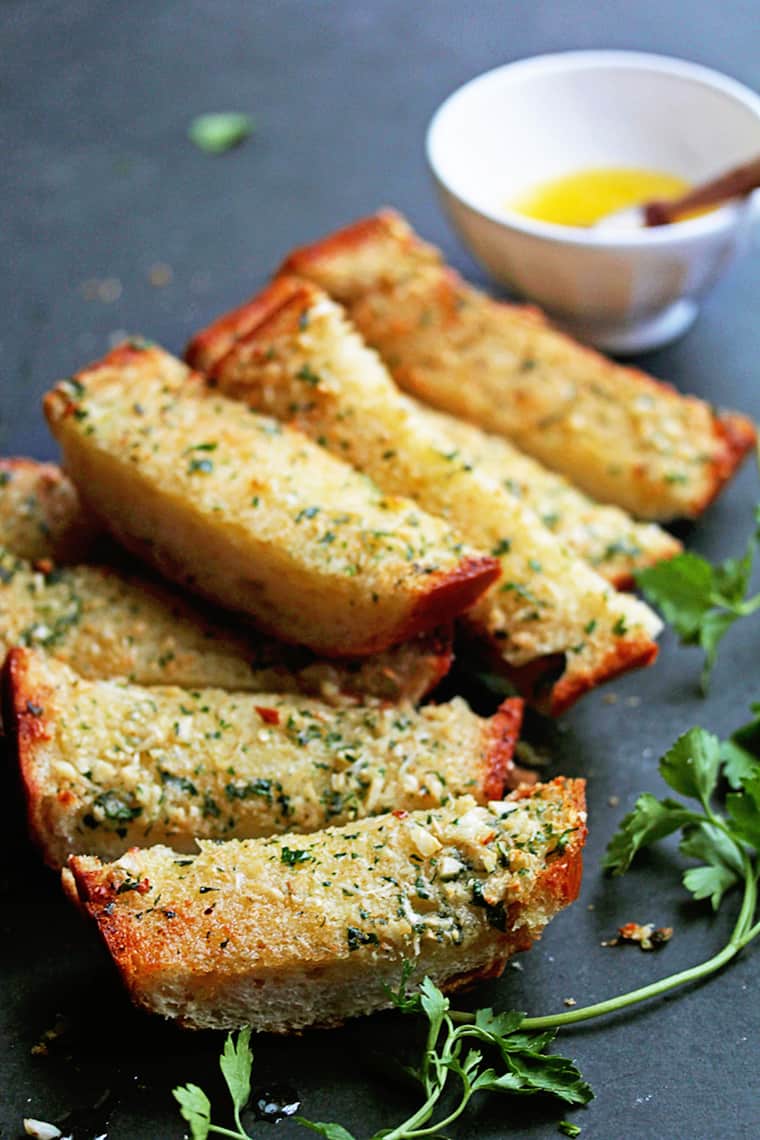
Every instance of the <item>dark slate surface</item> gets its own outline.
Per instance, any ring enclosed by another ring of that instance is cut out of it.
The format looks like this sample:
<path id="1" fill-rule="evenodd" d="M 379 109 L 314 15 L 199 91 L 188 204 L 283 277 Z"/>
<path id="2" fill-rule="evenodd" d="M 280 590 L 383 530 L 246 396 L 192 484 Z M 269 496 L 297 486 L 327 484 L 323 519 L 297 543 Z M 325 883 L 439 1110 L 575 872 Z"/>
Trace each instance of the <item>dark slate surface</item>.
<path id="1" fill-rule="evenodd" d="M 101 353 L 117 331 L 140 332 L 178 351 L 191 331 L 259 286 L 287 249 L 388 202 L 399 207 L 462 268 L 479 277 L 437 212 L 422 155 L 423 127 L 449 90 L 482 70 L 523 55 L 574 47 L 627 47 L 685 55 L 760 87 L 760 31 L 755 0 L 664 0 L 656 5 L 619 0 L 594 6 L 575 0 L 430 4 L 350 2 L 70 2 L 6 0 L 0 9 L 0 200 L 2 211 L 0 449 L 46 457 L 55 453 L 39 413 L 39 398 L 50 382 Z M 744 719 L 749 701 L 760 697 L 757 619 L 728 636 L 708 701 L 697 697 L 698 656 L 665 636 L 659 665 L 587 698 L 561 725 L 553 770 L 589 776 L 591 830 L 582 898 L 549 931 L 541 945 L 478 998 L 539 1012 L 559 1009 L 567 996 L 584 1004 L 699 961 L 721 945 L 730 921 L 683 901 L 676 858 L 666 849 L 620 882 L 601 879 L 598 860 L 620 814 L 641 789 L 659 790 L 655 760 L 680 731 L 698 722 L 724 734 Z M 132 1013 L 92 935 L 62 901 L 57 886 L 19 841 L 13 802 L 7 793 L 0 867 L 2 984 L 0 1136 L 17 1137 L 24 1114 L 51 1120 L 109 1094 L 104 1108 L 75 1131 L 81 1139 L 106 1131 L 113 1140 L 183 1136 L 168 1090 L 191 1079 L 218 1091 L 214 1060 L 221 1043 L 214 1035 L 190 1036 Z M 759 1133 L 757 950 L 705 986 L 564 1036 L 562 1047 L 577 1058 L 598 1096 L 590 1109 L 574 1114 L 587 1137 L 755 1138 Z M 402 1118 L 410 1101 L 383 1067 L 413 1035 L 410 1023 L 378 1019 L 339 1032 L 256 1042 L 257 1086 L 295 1085 L 312 1119 L 340 1120 L 360 1137 Z M 751 255 L 717 289 L 687 339 L 647 360 L 649 369 L 702 396 L 760 415 L 757 307 L 760 267 Z M 693 547 L 714 557 L 739 552 L 759 486 L 750 466 L 688 536 Z M 549 1138 L 563 1113 L 549 1103 L 482 1102 L 462 1120 L 457 1136 Z M 236 152 L 213 159 L 185 140 L 186 123 L 197 113 L 225 107 L 252 111 L 259 121 L 258 134 Z M 629 919 L 674 924 L 676 937 L 660 955 L 602 949 L 598 943 Z M 68 1028 L 47 1057 L 31 1056 L 30 1049 L 61 1014 Z M 172 267 L 173 281 L 159 289 L 148 274 L 158 262 Z M 93 280 L 106 280 L 114 300 L 90 299 Z M 279 1135 L 305 1134 L 286 1122 Z"/>

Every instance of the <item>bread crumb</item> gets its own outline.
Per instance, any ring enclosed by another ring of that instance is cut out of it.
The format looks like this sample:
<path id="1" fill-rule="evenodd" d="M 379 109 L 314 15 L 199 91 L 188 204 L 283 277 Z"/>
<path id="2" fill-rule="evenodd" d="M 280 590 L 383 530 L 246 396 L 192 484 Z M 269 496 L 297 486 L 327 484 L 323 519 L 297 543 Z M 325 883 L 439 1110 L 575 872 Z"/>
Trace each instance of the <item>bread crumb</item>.
<path id="1" fill-rule="evenodd" d="M 577 1000 L 571 997 L 564 998 L 564 1005 L 568 1007 L 573 1007 L 577 1005 Z"/>
<path id="2" fill-rule="evenodd" d="M 612 947 L 624 944 L 639 944 L 641 951 L 650 951 L 662 948 L 672 937 L 674 931 L 672 927 L 655 928 L 654 923 L 641 924 L 634 922 L 629 922 L 618 928 L 618 933 L 615 938 L 601 942 L 602 947 Z"/>
<path id="3" fill-rule="evenodd" d="M 609 692 L 611 693 L 605 693 L 603 697 L 604 703 L 609 705 L 613 705 L 618 702 L 618 698 L 617 694 Z"/>
<path id="4" fill-rule="evenodd" d="M 608 805 L 613 808 L 619 806 L 620 802 L 620 797 L 616 795 L 612 795 L 608 797 Z"/>

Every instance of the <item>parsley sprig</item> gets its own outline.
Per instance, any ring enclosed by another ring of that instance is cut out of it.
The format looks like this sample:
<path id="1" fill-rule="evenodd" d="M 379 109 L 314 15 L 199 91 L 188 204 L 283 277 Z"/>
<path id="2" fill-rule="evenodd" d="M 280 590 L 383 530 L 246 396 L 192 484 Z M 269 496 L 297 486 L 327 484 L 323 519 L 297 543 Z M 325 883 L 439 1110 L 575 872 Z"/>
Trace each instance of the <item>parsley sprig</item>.
<path id="1" fill-rule="evenodd" d="M 451 1010 L 449 1001 L 428 977 L 413 994 L 407 990 L 412 964 L 405 964 L 398 992 L 389 993 L 395 1006 L 404 1014 L 420 1015 L 427 1019 L 427 1036 L 419 1068 L 408 1071 L 422 1088 L 421 1103 L 403 1123 L 376 1133 L 372 1140 L 409 1140 L 437 1136 L 457 1119 L 478 1092 L 550 1093 L 569 1105 L 586 1105 L 594 1095 L 572 1060 L 546 1051 L 559 1029 L 619 1011 L 714 974 L 760 934 L 758 911 L 758 879 L 760 875 L 760 706 L 752 707 L 754 718 L 724 742 L 699 727 L 682 735 L 660 761 L 659 773 L 676 797 L 642 794 L 609 843 L 603 866 L 613 875 L 623 875 L 642 850 L 675 833 L 680 833 L 680 853 L 697 862 L 683 874 L 683 884 L 696 900 L 709 900 L 716 912 L 731 889 L 739 887 L 742 893 L 738 916 L 726 945 L 706 961 L 627 993 L 586 1006 L 551 1015 L 530 1017 L 515 1011 L 496 1013 L 490 1008 L 469 1012 Z M 249 1097 L 251 1071 L 250 1030 L 228 1036 L 220 1064 L 232 1098 L 236 1131 L 211 1123 L 209 1099 L 197 1085 L 187 1085 L 173 1091 L 194 1140 L 205 1140 L 211 1132 L 238 1140 L 250 1140 L 239 1116 Z M 299 1123 L 329 1140 L 354 1140 L 342 1125 L 298 1118 Z M 732 788 L 720 809 L 715 799 L 724 778 Z M 565 1135 L 578 1135 L 579 1126 L 562 1121 Z"/>
<path id="2" fill-rule="evenodd" d="M 734 622 L 760 609 L 760 593 L 747 597 L 757 547 L 760 542 L 760 504 L 755 509 L 755 524 L 744 555 L 737 559 L 729 558 L 715 565 L 690 550 L 637 573 L 636 580 L 648 601 L 657 606 L 679 636 L 682 644 L 700 646 L 705 656 L 701 679 L 702 691 L 706 694 L 720 641 Z"/>

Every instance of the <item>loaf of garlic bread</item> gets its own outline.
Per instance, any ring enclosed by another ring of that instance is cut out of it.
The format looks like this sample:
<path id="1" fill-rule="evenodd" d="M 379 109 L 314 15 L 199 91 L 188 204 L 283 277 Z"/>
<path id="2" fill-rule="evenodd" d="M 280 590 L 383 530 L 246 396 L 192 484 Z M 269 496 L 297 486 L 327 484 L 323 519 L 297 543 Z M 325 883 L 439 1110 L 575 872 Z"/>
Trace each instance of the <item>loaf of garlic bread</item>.
<path id="1" fill-rule="evenodd" d="M 227 1029 L 250 1025 L 255 1031 L 290 1032 L 316 1025 L 329 1026 L 391 1005 L 387 987 L 397 988 L 404 962 L 412 963 L 411 988 L 426 975 L 446 991 L 500 973 L 511 954 L 529 947 L 553 915 L 577 896 L 586 827 L 582 781 L 556 780 L 483 807 L 468 797 L 429 811 L 398 812 L 315 833 L 219 844 L 201 841 L 198 855 L 181 857 L 165 846 L 132 850 L 110 865 L 88 856 L 72 856 L 63 877 L 67 891 L 92 915 L 134 1001 L 142 1008 L 176 1020 L 185 1027 Z"/>
<path id="2" fill-rule="evenodd" d="M 638 370 L 612 362 L 552 328 L 536 309 L 496 302 L 464 282 L 445 265 L 439 252 L 419 239 L 399 215 L 384 211 L 289 256 L 282 270 L 310 277 L 348 307 L 351 317 L 366 340 L 380 352 L 400 386 L 427 403 L 513 440 L 521 449 L 562 474 L 595 499 L 616 504 L 640 518 L 656 520 L 698 516 L 730 478 L 756 438 L 755 427 L 747 417 L 732 413 L 716 414 L 706 402 L 684 395 Z"/>
<path id="3" fill-rule="evenodd" d="M 84 500 L 119 541 L 170 578 L 251 619 L 268 632 L 328 656 L 368 655 L 410 638 L 454 617 L 475 602 L 500 573 L 497 559 L 466 547 L 458 534 L 443 521 L 428 515 L 408 499 L 388 497 L 364 476 L 326 452 L 300 432 L 241 408 L 239 403 L 221 396 L 180 362 L 159 349 L 125 344 L 72 379 L 61 383 L 44 399 L 47 419 L 62 448 L 67 469 Z"/>
<path id="4" fill-rule="evenodd" d="M 528 506 L 468 455 L 438 421 L 429 419 L 399 391 L 376 353 L 365 345 L 345 317 L 342 309 L 317 287 L 298 279 L 282 278 L 247 308 L 237 310 L 238 330 L 232 347 L 227 347 L 234 325 L 229 315 L 197 337 L 189 354 L 201 357 L 213 381 L 223 393 L 295 425 L 373 479 L 387 494 L 407 494 L 427 510 L 447 520 L 474 546 L 499 558 L 502 577 L 464 619 L 489 645 L 530 699 L 556 714 L 587 690 L 625 669 L 650 662 L 657 652 L 653 639 L 660 623 L 643 603 L 617 593 L 552 535 Z M 550 671 L 549 684 L 540 683 Z"/>
<path id="5" fill-rule="evenodd" d="M 518 781 L 512 758 L 522 716 L 522 701 L 512 698 L 489 720 L 476 716 L 461 698 L 417 711 L 412 706 L 336 708 L 300 695 L 231 693 L 216 689 L 145 688 L 122 681 L 85 681 L 65 665 L 36 651 L 13 649 L 7 659 L 4 678 L 5 721 L 20 771 L 32 836 L 50 866 L 61 867 L 70 853 L 95 854 L 104 859 L 116 858 L 132 846 L 161 843 L 183 852 L 195 851 L 195 839 L 249 838 L 283 832 L 307 832 L 391 810 L 435 807 L 468 793 L 481 803 L 499 798 Z"/>

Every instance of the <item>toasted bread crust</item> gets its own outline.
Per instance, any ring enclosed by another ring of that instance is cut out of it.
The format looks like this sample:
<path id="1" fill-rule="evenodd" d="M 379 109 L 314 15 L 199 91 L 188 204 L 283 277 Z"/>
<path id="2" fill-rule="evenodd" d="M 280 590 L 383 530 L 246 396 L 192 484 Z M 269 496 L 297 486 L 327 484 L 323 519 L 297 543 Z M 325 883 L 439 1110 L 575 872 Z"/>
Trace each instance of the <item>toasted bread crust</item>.
<path id="1" fill-rule="evenodd" d="M 178 866 L 168 848 L 133 850 L 116 863 L 107 866 L 88 856 L 70 858 L 66 886 L 95 921 L 134 1001 L 145 1009 L 172 1017 L 188 1028 L 231 1028 L 250 1024 L 256 1031 L 293 1032 L 312 1025 L 337 1025 L 346 1018 L 390 1005 L 385 985 L 396 983 L 404 960 L 413 961 L 412 988 L 426 975 L 444 989 L 455 989 L 483 977 L 495 976 L 511 953 L 528 947 L 554 913 L 577 895 L 586 825 L 582 781 L 556 781 L 517 793 L 516 801 L 480 808 L 467 799 L 428 813 L 396 813 L 299 839 L 299 862 L 293 864 L 293 836 L 203 847 L 199 856 Z M 490 835 L 501 854 L 482 842 Z M 199 897 L 201 887 L 214 887 L 213 894 Z M 355 858 L 341 863 L 348 848 Z M 520 844 L 530 835 L 530 851 Z"/>
<path id="2" fill-rule="evenodd" d="M 31 836 L 50 866 L 60 869 L 71 852 L 115 859 L 136 844 L 163 843 L 181 852 L 194 852 L 196 839 L 248 838 L 285 832 L 305 833 L 391 810 L 435 808 L 465 793 L 486 804 L 520 782 L 512 759 L 522 717 L 522 701 L 511 699 L 488 721 L 475 716 L 461 699 L 416 711 L 410 705 L 385 709 L 364 706 L 338 709 L 302 696 L 232 694 L 208 689 L 191 691 L 165 687 L 144 688 L 113 681 L 86 682 L 62 664 L 31 650 L 13 649 L 7 657 L 3 680 L 6 720 L 25 794 Z"/>
<path id="3" fill-rule="evenodd" d="M 514 762 L 515 748 L 519 738 L 523 719 L 523 701 L 518 698 L 508 698 L 501 705 L 484 730 L 484 755 L 485 759 L 483 787 L 484 801 L 500 799 L 508 788 L 515 788 L 521 783 L 533 784 L 536 778 L 533 773 L 516 769 Z"/>
<path id="4" fill-rule="evenodd" d="M 190 367 L 204 373 L 210 372 L 214 364 L 231 350 L 239 339 L 267 318 L 292 296 L 297 287 L 291 279 L 283 278 L 269 284 L 265 289 L 238 307 L 217 320 L 212 326 L 197 333 L 188 344 L 185 353 L 185 359 Z"/>
<path id="5" fill-rule="evenodd" d="M 256 299 L 236 311 L 237 324 L 224 316 L 219 323 L 223 334 L 217 339 L 212 328 L 204 335 L 211 378 L 223 393 L 293 424 L 375 480 L 386 493 L 410 495 L 425 509 L 448 519 L 473 546 L 499 556 L 502 581 L 473 610 L 467 620 L 498 646 L 509 669 L 561 652 L 566 660 L 566 693 L 581 692 L 605 679 L 604 662 L 639 662 L 652 659 L 652 634 L 658 627 L 650 611 L 631 601 L 620 634 L 613 633 L 620 614 L 613 612 L 619 603 L 603 580 L 582 565 L 549 534 L 528 506 L 460 449 L 439 419 L 430 418 L 399 392 L 375 353 L 366 347 L 344 317 L 343 311 L 313 284 L 282 277 L 277 286 L 291 286 L 283 299 L 282 287 L 267 290 L 271 300 Z"/>
<path id="6" fill-rule="evenodd" d="M 425 514 L 407 500 L 384 497 L 373 484 L 292 429 L 258 416 L 240 416 L 240 405 L 216 394 L 202 379 L 160 349 L 123 346 L 49 393 L 44 403 L 48 419 L 63 448 L 69 470 L 95 512 L 122 543 L 171 578 L 254 620 L 263 630 L 327 656 L 366 656 L 423 633 L 475 602 L 499 574 L 498 562 L 466 548 L 445 522 Z M 327 546 L 326 536 L 340 526 L 339 541 Z"/>
<path id="7" fill-rule="evenodd" d="M 733 412 L 716 416 L 704 401 L 680 395 L 673 387 L 632 368 L 617 365 L 552 328 L 535 309 L 496 302 L 468 286 L 442 262 L 439 252 L 417 238 L 400 216 L 386 211 L 289 257 L 283 269 L 309 276 L 346 303 L 363 336 L 385 356 L 398 383 L 428 403 L 517 441 L 524 450 L 559 471 L 596 498 L 616 503 L 638 517 L 656 520 L 697 516 L 721 489 L 756 440 L 756 428 L 749 419 Z"/>

